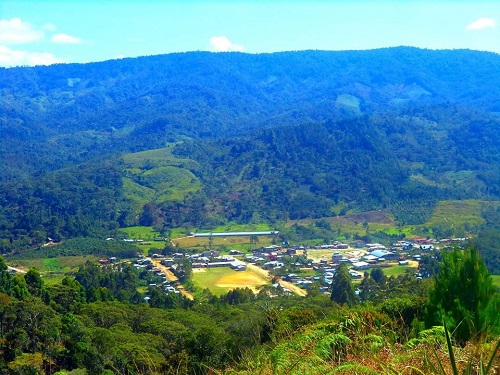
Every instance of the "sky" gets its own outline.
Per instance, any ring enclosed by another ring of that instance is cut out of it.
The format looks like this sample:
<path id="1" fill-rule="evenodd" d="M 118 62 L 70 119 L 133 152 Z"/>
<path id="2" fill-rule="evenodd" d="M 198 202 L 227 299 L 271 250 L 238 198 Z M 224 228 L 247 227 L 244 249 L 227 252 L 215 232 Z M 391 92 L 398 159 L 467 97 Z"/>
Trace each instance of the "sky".
<path id="1" fill-rule="evenodd" d="M 500 53 L 500 1 L 435 1 L 393 0 L 389 1 L 367 0 L 250 0 L 244 1 L 232 0 L 63 0 L 0 0 L 0 66 L 7 67 L 26 65 L 47 65 L 57 63 L 83 63 L 122 58 L 192 51 L 263 53 L 300 50 L 361 50 L 405 45 L 433 49 L 471 49 Z"/>

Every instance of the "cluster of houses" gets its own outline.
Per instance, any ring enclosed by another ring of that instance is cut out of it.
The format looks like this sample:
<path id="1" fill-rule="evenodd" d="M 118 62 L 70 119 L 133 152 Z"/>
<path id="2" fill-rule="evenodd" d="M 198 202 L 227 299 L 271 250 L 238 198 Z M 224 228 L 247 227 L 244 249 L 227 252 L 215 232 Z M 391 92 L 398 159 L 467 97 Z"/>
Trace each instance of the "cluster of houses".
<path id="1" fill-rule="evenodd" d="M 246 264 L 236 259 L 235 259 L 233 255 L 220 255 L 220 252 L 211 250 L 212 251 L 205 251 L 199 254 L 187 255 L 187 258 L 191 263 L 192 268 L 211 268 L 228 267 L 234 270 L 238 271 L 242 271 L 246 270 Z M 232 254 L 240 254 L 236 250 L 232 250 Z"/>
<path id="2" fill-rule="evenodd" d="M 348 249 L 348 245 L 337 241 L 336 241 L 331 244 L 324 244 L 316 246 L 315 249 L 327 250 L 328 249 Z"/>
<path id="3" fill-rule="evenodd" d="M 117 258 L 115 257 L 112 257 L 108 258 L 100 259 L 99 262 L 101 264 L 112 264 L 117 262 Z"/>
<path id="4" fill-rule="evenodd" d="M 146 257 L 140 256 L 133 265 L 136 269 L 148 269 L 153 275 L 153 280 L 156 282 L 150 282 L 148 285 L 149 288 L 153 288 L 158 287 L 163 289 L 167 293 L 173 293 L 177 294 L 180 293 L 175 287 L 167 278 L 165 274 L 158 268 L 154 266 L 151 259 Z M 145 300 L 148 301 L 150 296 L 146 295 Z"/>
<path id="5" fill-rule="evenodd" d="M 208 268 L 228 267 L 236 271 L 243 271 L 247 269 L 247 263 L 251 263 L 259 266 L 276 274 L 283 274 L 284 269 L 290 265 L 299 268 L 311 268 L 318 272 L 313 276 L 303 277 L 293 273 L 287 274 L 282 279 L 305 289 L 314 282 L 320 283 L 320 289 L 326 292 L 331 289 L 332 281 L 338 266 L 343 263 L 349 264 L 349 274 L 354 279 L 359 279 L 363 277 L 363 271 L 376 267 L 388 266 L 387 263 L 403 265 L 408 265 L 410 258 L 419 262 L 421 252 L 426 252 L 435 249 L 439 249 L 438 245 L 454 244 L 468 239 L 445 239 L 440 241 L 418 238 L 411 241 L 404 240 L 394 243 L 390 248 L 378 243 L 357 243 L 353 245 L 356 251 L 339 251 L 349 249 L 347 244 L 339 242 L 312 247 L 304 246 L 287 247 L 278 245 L 272 245 L 252 250 L 251 254 L 236 250 L 230 250 L 228 255 L 223 255 L 217 250 L 206 250 L 197 254 L 176 253 L 167 258 L 154 253 L 153 258 L 161 258 L 161 264 L 169 268 L 174 274 L 178 275 L 180 259 L 188 260 L 193 268 Z M 168 292 L 180 293 L 167 280 L 160 270 L 153 267 L 151 259 L 142 257 L 133 265 L 138 268 L 147 268 L 161 278 L 160 285 Z M 308 251 L 312 252 L 316 250 L 335 250 L 329 259 L 324 258 L 317 262 L 307 258 Z M 101 260 L 100 263 L 113 263 L 116 259 L 110 258 L 106 260 Z M 196 234 L 202 236 L 216 234 Z M 410 257 L 416 249 L 418 253 Z M 288 256 L 292 257 L 291 264 Z M 297 253 L 301 257 L 294 257 Z"/>

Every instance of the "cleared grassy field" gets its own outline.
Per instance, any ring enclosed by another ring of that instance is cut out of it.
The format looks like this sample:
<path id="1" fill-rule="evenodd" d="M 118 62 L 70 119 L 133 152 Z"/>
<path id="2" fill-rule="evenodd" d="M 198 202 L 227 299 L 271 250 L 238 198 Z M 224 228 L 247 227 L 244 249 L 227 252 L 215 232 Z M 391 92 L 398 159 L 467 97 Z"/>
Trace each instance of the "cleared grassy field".
<path id="1" fill-rule="evenodd" d="M 198 232 L 231 232 L 262 231 L 271 231 L 275 228 L 267 224 L 247 224 L 227 223 L 229 224 L 219 226 L 209 230 L 199 229 Z"/>
<path id="2" fill-rule="evenodd" d="M 417 267 L 403 266 L 390 266 L 392 267 L 384 268 L 382 269 L 385 275 L 389 277 L 392 276 L 396 277 L 400 275 L 403 275 L 408 273 L 412 275 L 416 273 L 417 271 Z"/>
<path id="3" fill-rule="evenodd" d="M 395 222 L 393 216 L 389 213 L 385 211 L 366 211 L 368 212 L 357 213 L 353 213 L 342 216 L 330 217 L 321 219 L 326 221 L 334 228 L 343 233 L 351 235 L 363 235 L 367 232 L 367 228 L 371 233 L 378 232 L 384 232 L 388 234 L 403 235 L 401 234 L 410 235 L 415 228 L 411 226 L 405 227 L 398 227 Z M 305 220 L 294 220 L 286 222 L 286 226 L 291 226 L 295 224 L 306 226 L 313 224 L 317 220 L 307 219 Z"/>
<path id="4" fill-rule="evenodd" d="M 164 249 L 168 242 L 162 241 L 154 241 L 154 238 L 162 236 L 158 231 L 155 231 L 152 227 L 142 226 L 135 226 L 133 227 L 121 228 L 120 231 L 124 233 L 128 238 L 135 239 L 141 239 L 149 243 L 147 244 L 136 243 L 137 247 L 143 251 L 144 255 L 147 255 L 149 249 L 153 248 L 159 250 Z"/>
<path id="5" fill-rule="evenodd" d="M 426 225 L 430 227 L 444 223 L 446 223 L 454 227 L 475 226 L 483 224 L 484 220 L 481 215 L 481 210 L 486 206 L 498 207 L 500 204 L 499 202 L 492 202 L 477 200 L 464 200 L 458 201 L 440 201 L 436 207 L 431 218 Z"/>
<path id="6" fill-rule="evenodd" d="M 492 275 L 494 285 L 496 285 L 496 287 L 500 289 L 500 275 Z"/>
<path id="7" fill-rule="evenodd" d="M 90 256 L 71 256 L 52 258 L 24 259 L 20 260 L 16 260 L 16 262 L 9 265 L 27 270 L 35 267 L 39 272 L 45 284 L 49 285 L 60 284 L 62 280 L 66 275 L 66 274 L 77 270 L 79 266 L 83 265 L 88 261 L 97 262 L 99 258 L 98 257 L 89 255 Z"/>
<path id="8" fill-rule="evenodd" d="M 246 236 L 238 237 L 231 237 L 212 237 L 212 244 L 214 247 L 221 246 L 226 246 L 232 249 L 241 250 L 247 250 L 254 247 L 261 246 L 269 246 L 272 242 L 272 238 L 263 236 L 259 237 L 259 242 L 253 245 L 250 241 L 250 237 Z M 180 247 L 185 248 L 193 248 L 202 249 L 208 246 L 210 241 L 208 237 L 185 237 L 183 238 L 177 238 L 172 240 L 172 242 Z"/>
<path id="9" fill-rule="evenodd" d="M 265 279 L 262 275 L 251 270 L 241 271 L 235 271 L 227 267 L 220 267 L 222 268 L 204 269 L 197 269 L 193 271 L 193 283 L 198 290 L 202 290 L 207 288 L 215 295 L 219 296 L 226 293 L 230 290 L 237 288 L 243 288 L 247 287 L 257 292 L 258 287 L 269 283 L 269 280 Z"/>
<path id="10" fill-rule="evenodd" d="M 159 202 L 169 201 L 167 200 L 177 201 L 181 200 L 190 192 L 194 192 L 201 189 L 201 184 L 199 180 L 191 171 L 196 170 L 200 167 L 193 160 L 177 158 L 171 154 L 172 146 L 160 149 L 152 150 L 124 155 L 123 159 L 126 169 L 127 176 L 123 178 L 124 194 L 132 203 L 136 212 L 140 212 L 144 204 L 154 199 Z"/>
<path id="11" fill-rule="evenodd" d="M 459 229 L 473 228 L 483 224 L 485 221 L 481 214 L 483 208 L 487 207 L 496 208 L 500 207 L 500 202 L 496 201 L 468 200 L 455 200 L 453 201 L 441 201 L 437 204 L 429 221 L 422 225 L 418 225 L 398 226 L 391 214 L 385 211 L 372 211 L 360 213 L 351 213 L 344 216 L 331 217 L 320 219 L 326 221 L 330 224 L 332 228 L 343 234 L 356 235 L 364 235 L 368 231 L 371 233 L 381 232 L 391 235 L 404 235 L 410 238 L 416 236 L 422 236 L 422 229 L 441 226 Z M 310 219 L 305 220 L 289 221 L 284 225 L 289 226 L 296 224 L 306 226 L 313 225 L 316 220 Z"/>
<path id="12" fill-rule="evenodd" d="M 52 258 L 24 259 L 15 261 L 15 263 L 9 265 L 26 269 L 35 268 L 41 273 L 58 273 L 62 274 L 74 270 L 88 261 L 94 262 L 98 260 L 98 256 L 71 256 Z"/>
<path id="13" fill-rule="evenodd" d="M 159 232 L 154 230 L 152 227 L 142 226 L 136 226 L 132 227 L 120 228 L 120 231 L 126 233 L 129 238 L 134 239 L 152 240 L 156 237 L 157 237 L 161 236 Z"/>

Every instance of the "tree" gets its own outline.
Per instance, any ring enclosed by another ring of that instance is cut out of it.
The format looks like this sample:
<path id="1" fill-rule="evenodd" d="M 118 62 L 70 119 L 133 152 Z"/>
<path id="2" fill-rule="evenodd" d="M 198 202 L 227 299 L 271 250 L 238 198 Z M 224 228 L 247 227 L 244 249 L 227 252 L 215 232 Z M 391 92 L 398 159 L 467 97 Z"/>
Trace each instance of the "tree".
<path id="1" fill-rule="evenodd" d="M 472 247 L 462 251 L 456 249 L 451 252 L 443 251 L 443 261 L 440 265 L 440 272 L 435 277 L 435 285 L 430 291 L 429 300 L 426 307 L 425 323 L 429 328 L 435 325 L 442 325 L 444 320 L 457 340 L 462 343 L 472 339 L 478 339 L 489 331 L 495 323 L 495 314 L 489 314 L 496 309 L 491 309 L 490 303 L 494 303 L 495 289 L 490 276 L 476 248 Z"/>
<path id="2" fill-rule="evenodd" d="M 12 291 L 12 276 L 8 270 L 7 264 L 6 264 L 4 260 L 0 255 L 0 293 L 5 293 L 9 295 L 11 295 Z"/>
<path id="3" fill-rule="evenodd" d="M 374 278 L 367 272 L 365 272 L 365 275 L 360 285 L 360 297 L 362 301 L 368 301 L 372 300 L 376 297 L 379 290 L 379 286 Z"/>
<path id="4" fill-rule="evenodd" d="M 371 272 L 371 276 L 375 281 L 375 282 L 381 286 L 383 286 L 387 280 L 387 278 L 381 268 L 373 268 Z"/>
<path id="5" fill-rule="evenodd" d="M 257 235 L 251 235 L 250 238 L 250 244 L 255 244 L 259 243 L 259 239 Z"/>
<path id="6" fill-rule="evenodd" d="M 38 270 L 34 268 L 30 268 L 24 276 L 28 289 L 30 293 L 31 294 L 35 296 L 39 296 L 42 294 L 43 286 L 44 288 L 44 283 Z"/>
<path id="7" fill-rule="evenodd" d="M 332 281 L 332 287 L 331 300 L 332 300 L 340 304 L 346 304 L 350 306 L 354 305 L 357 301 L 357 297 L 352 284 L 351 278 L 346 266 L 343 263 L 336 271 Z"/>

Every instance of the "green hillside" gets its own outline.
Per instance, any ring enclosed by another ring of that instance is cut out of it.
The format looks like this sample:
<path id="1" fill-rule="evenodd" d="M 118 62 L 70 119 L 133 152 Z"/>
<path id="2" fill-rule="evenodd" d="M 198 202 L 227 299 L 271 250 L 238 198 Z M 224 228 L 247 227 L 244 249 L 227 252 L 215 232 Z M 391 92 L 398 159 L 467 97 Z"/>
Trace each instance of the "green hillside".
<path id="1" fill-rule="evenodd" d="M 340 228 L 292 232 L 291 236 L 325 239 L 345 234 L 363 236 L 379 233 L 389 236 L 419 234 L 455 236 L 484 232 L 488 244 L 496 243 L 490 233 L 495 231 L 495 209 L 475 202 L 500 200 L 499 172 L 500 168 L 500 57 L 496 54 L 473 51 L 435 51 L 401 47 L 367 51 L 305 51 L 254 55 L 241 53 L 219 54 L 200 52 L 154 56 L 95 63 L 0 69 L 0 161 L 0 249 L 6 253 L 38 248 L 48 237 L 59 240 L 83 236 L 104 238 L 116 235 L 120 228 L 142 225 L 167 233 L 176 228 L 215 228 L 229 224 L 283 226 L 289 223 L 312 220 L 327 227 L 322 219 L 382 210 L 392 221 L 362 227 L 365 220 L 345 221 Z"/>
<path id="2" fill-rule="evenodd" d="M 168 201 L 182 201 L 188 194 L 196 192 L 202 188 L 199 179 L 191 172 L 200 169 L 196 162 L 189 159 L 183 159 L 173 156 L 171 147 L 166 148 L 146 151 L 124 155 L 123 159 L 125 170 L 123 181 L 124 196 L 130 201 L 135 211 L 140 212 L 145 204 L 151 202 L 162 203 Z"/>

